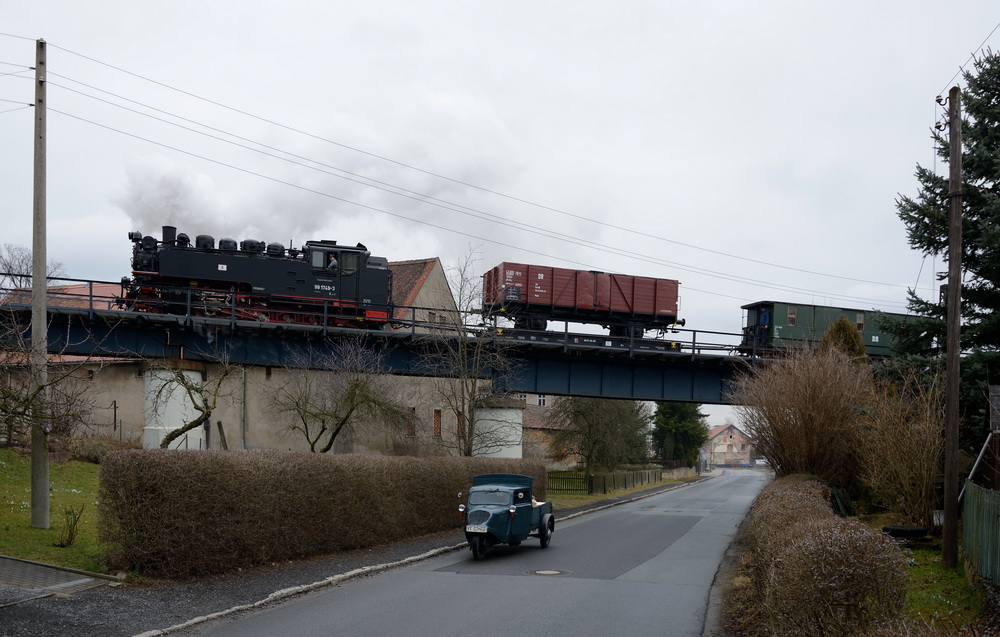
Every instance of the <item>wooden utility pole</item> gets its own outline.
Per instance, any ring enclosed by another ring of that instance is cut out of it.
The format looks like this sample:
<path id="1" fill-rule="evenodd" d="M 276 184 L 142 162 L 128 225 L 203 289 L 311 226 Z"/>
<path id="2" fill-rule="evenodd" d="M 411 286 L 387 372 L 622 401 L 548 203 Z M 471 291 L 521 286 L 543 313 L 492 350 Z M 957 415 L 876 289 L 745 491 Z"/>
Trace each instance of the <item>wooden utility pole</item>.
<path id="1" fill-rule="evenodd" d="M 957 565 L 958 547 L 957 531 L 958 525 L 958 471 L 960 355 L 962 239 L 962 148 L 960 90 L 956 85 L 949 93 L 950 155 L 949 196 L 948 269 L 946 355 L 944 478 L 944 503 L 942 533 L 942 567 L 953 568 Z"/>
<path id="2" fill-rule="evenodd" d="M 46 225 L 46 42 L 40 39 L 36 42 L 34 173 L 32 270 L 32 297 L 31 366 L 34 371 L 36 387 L 45 388 L 47 384 L 47 362 Z M 31 515 L 32 527 L 48 529 L 50 525 L 49 504 L 48 423 L 42 410 L 46 403 L 40 394 L 35 400 L 31 430 Z"/>

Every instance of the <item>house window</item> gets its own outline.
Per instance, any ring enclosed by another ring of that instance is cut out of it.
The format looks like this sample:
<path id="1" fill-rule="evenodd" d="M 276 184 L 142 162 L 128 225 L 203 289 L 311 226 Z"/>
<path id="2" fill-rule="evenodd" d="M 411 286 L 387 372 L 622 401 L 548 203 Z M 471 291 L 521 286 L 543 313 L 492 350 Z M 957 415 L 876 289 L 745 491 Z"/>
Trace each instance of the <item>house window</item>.
<path id="1" fill-rule="evenodd" d="M 517 399 L 521 401 L 526 401 L 527 397 L 528 396 L 524 393 L 518 393 L 517 395 Z"/>
<path id="2" fill-rule="evenodd" d="M 95 377 L 95 371 L 92 369 L 88 369 L 87 372 L 87 379 L 91 381 L 93 381 Z"/>
<path id="3" fill-rule="evenodd" d="M 464 438 L 464 414 L 460 412 L 456 412 L 456 434 L 459 439 Z"/>
<path id="4" fill-rule="evenodd" d="M 747 445 L 745 443 L 741 443 L 740 446 L 740 451 L 746 451 L 746 449 Z"/>
<path id="5" fill-rule="evenodd" d="M 797 324 L 797 307 L 793 306 L 789 306 L 787 309 L 787 326 L 791 327 L 795 327 Z"/>
<path id="6" fill-rule="evenodd" d="M 406 435 L 411 436 L 416 436 L 416 408 L 412 406 L 409 410 L 408 417 Z"/>
<path id="7" fill-rule="evenodd" d="M 856 326 L 859 331 L 864 331 L 865 316 L 863 312 L 856 312 Z"/>
<path id="8" fill-rule="evenodd" d="M 268 367 L 265 367 L 265 378 L 269 380 L 271 379 L 272 375 L 272 369 L 270 366 L 266 366 Z"/>
<path id="9" fill-rule="evenodd" d="M 433 323 L 437 322 L 437 316 L 435 312 L 433 311 L 429 311 L 428 314 L 428 322 Z"/>
<path id="10" fill-rule="evenodd" d="M 545 406 L 546 404 L 546 396 L 543 394 L 539 394 L 537 397 L 537 405 L 540 406 Z"/>
<path id="11" fill-rule="evenodd" d="M 433 412 L 433 435 L 436 437 L 441 437 L 442 433 L 442 426 L 441 421 L 442 413 L 440 409 L 435 409 Z"/>

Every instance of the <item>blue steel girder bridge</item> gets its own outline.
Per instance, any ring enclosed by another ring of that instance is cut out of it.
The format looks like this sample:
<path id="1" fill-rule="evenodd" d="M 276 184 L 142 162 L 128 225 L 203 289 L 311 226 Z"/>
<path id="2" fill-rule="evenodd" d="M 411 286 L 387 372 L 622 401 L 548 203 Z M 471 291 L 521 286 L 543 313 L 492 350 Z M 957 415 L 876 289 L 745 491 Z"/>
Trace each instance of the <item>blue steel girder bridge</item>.
<path id="1" fill-rule="evenodd" d="M 435 348 L 454 346 L 459 337 L 438 325 L 423 324 L 413 319 L 397 321 L 395 330 L 369 330 L 261 322 L 181 314 L 140 313 L 119 308 L 116 297 L 94 292 L 98 287 L 112 285 L 105 282 L 78 281 L 73 292 L 48 291 L 48 350 L 53 354 L 154 359 L 182 359 L 275 367 L 288 366 L 335 351 L 338 343 L 353 339 L 379 354 L 383 372 L 402 375 L 442 374 L 440 366 L 430 370 L 426 364 Z M 711 343 L 711 339 L 737 341 L 739 335 L 679 329 L 654 340 L 561 332 L 481 328 L 474 339 L 487 339 L 487 346 L 503 349 L 504 356 L 513 361 L 512 370 L 493 378 L 499 389 L 511 392 L 723 404 L 728 403 L 727 390 L 735 372 L 747 359 L 731 355 L 734 345 Z M 26 328 L 30 325 L 30 289 L 0 291 L 0 311 Z"/>

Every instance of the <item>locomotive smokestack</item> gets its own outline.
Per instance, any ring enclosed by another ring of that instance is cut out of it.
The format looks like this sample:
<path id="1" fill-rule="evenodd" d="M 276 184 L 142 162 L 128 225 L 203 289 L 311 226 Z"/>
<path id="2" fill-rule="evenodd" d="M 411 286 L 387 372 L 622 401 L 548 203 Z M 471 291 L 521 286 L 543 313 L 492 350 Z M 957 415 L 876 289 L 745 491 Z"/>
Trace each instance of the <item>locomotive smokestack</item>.
<path id="1" fill-rule="evenodd" d="M 177 229 L 173 226 L 162 226 L 162 243 L 165 245 L 174 245 L 176 240 Z"/>

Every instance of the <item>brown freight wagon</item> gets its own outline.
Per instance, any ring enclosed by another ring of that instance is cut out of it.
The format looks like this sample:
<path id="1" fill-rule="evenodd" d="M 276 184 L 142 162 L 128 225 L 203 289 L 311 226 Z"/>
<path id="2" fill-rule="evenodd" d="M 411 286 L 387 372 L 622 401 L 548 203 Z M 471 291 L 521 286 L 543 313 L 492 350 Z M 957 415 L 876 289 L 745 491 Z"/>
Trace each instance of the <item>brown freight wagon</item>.
<path id="1" fill-rule="evenodd" d="M 648 329 L 663 329 L 678 322 L 678 280 L 587 271 L 505 262 L 483 275 L 484 312 L 488 315 L 503 315 L 513 320 L 516 327 L 524 329 L 545 329 L 547 320 L 600 324 L 610 329 L 611 335 L 622 336 Z"/>

